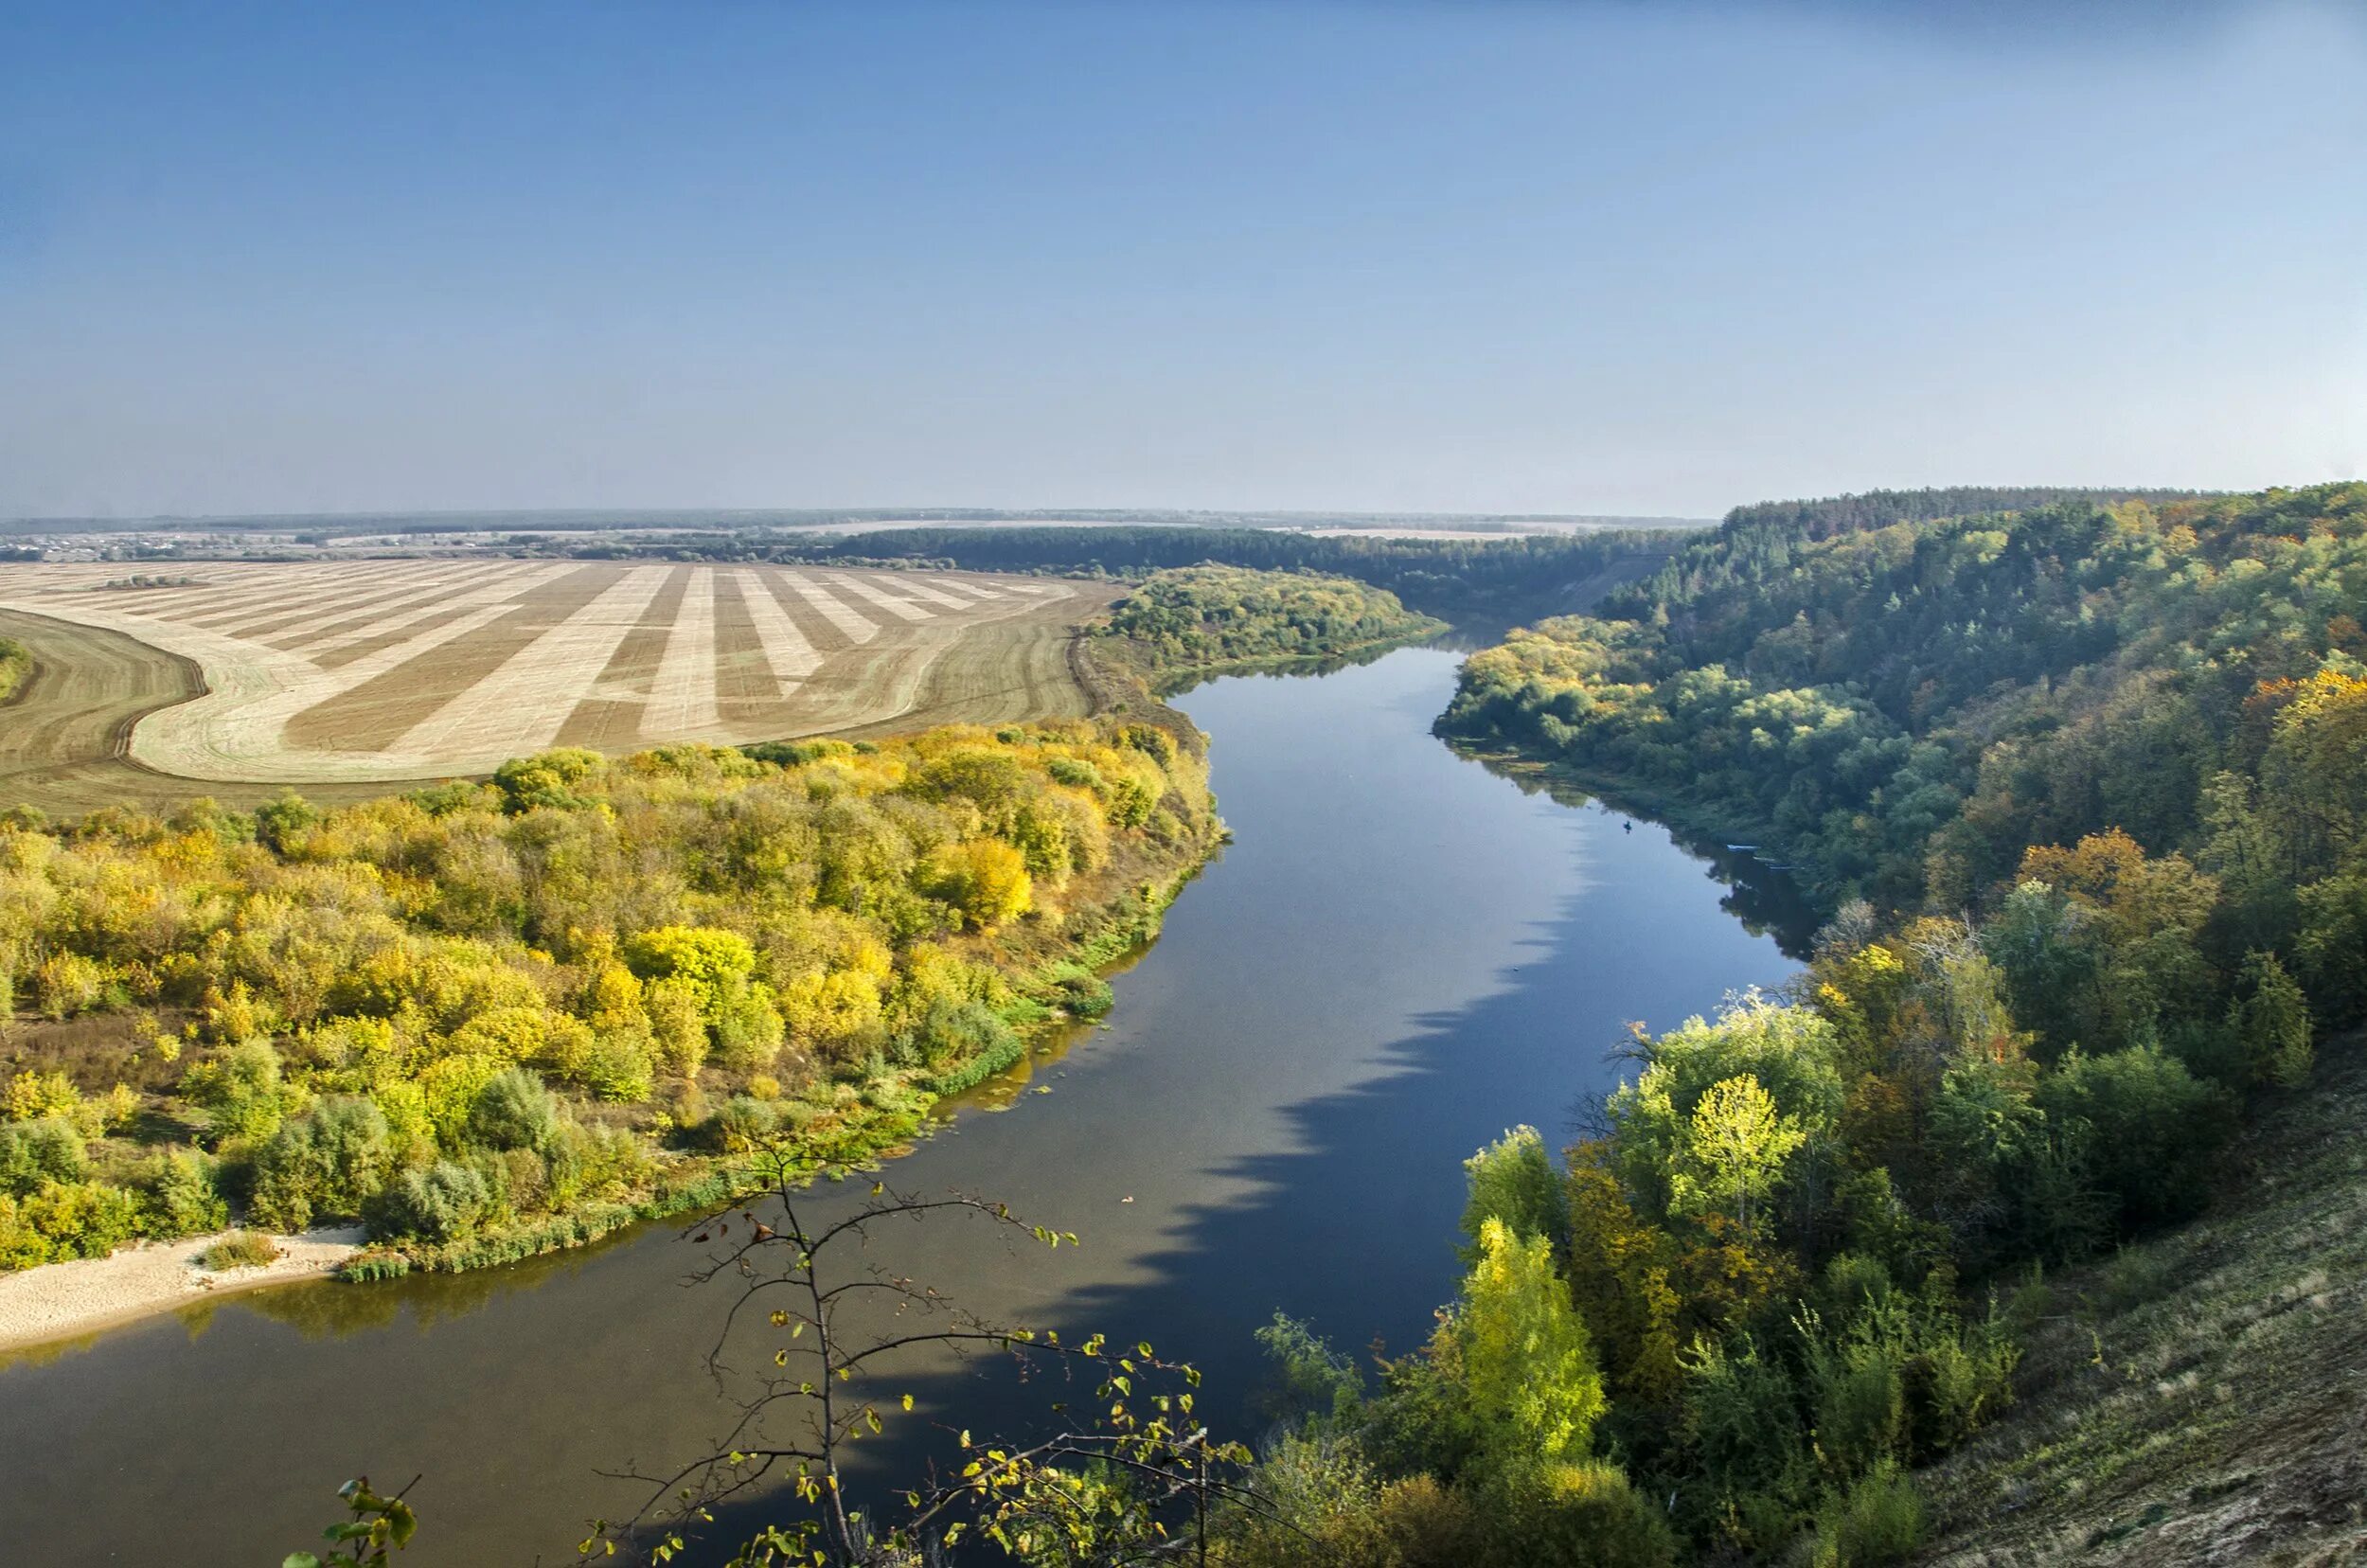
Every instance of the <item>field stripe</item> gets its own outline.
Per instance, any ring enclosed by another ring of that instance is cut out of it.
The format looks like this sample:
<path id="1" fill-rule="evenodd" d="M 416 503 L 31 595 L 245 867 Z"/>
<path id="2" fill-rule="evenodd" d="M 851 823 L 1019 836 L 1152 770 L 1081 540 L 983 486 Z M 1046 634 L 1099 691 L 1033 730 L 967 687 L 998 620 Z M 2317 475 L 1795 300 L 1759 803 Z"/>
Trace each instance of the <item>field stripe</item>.
<path id="1" fill-rule="evenodd" d="M 711 569 L 696 568 L 686 586 L 680 608 L 674 618 L 639 730 L 645 739 L 695 739 L 711 731 L 721 722 L 717 676 L 716 602 L 717 574 Z"/>
<path id="2" fill-rule="evenodd" d="M 971 595 L 982 600 L 999 599 L 1007 597 L 1006 590 L 999 586 L 992 586 L 954 578 L 948 577 L 935 579 L 937 587 L 950 592 Z"/>
<path id="3" fill-rule="evenodd" d="M 770 587 L 754 572 L 742 570 L 730 573 L 781 695 L 786 695 L 820 666 L 823 658 L 790 617 Z"/>
<path id="4" fill-rule="evenodd" d="M 435 758 L 463 759 L 490 755 L 522 756 L 547 748 L 585 691 L 596 681 L 618 645 L 636 625 L 671 573 L 667 567 L 631 567 L 612 585 L 412 728 L 392 750 Z"/>
<path id="5" fill-rule="evenodd" d="M 410 585 L 396 591 L 387 598 L 362 611 L 349 607 L 333 607 L 301 624 L 275 630 L 266 640 L 297 644 L 318 642 L 362 628 L 385 616 L 405 613 L 427 602 L 459 603 L 463 596 L 454 596 L 451 580 Z"/>
<path id="6" fill-rule="evenodd" d="M 224 633 L 252 641 L 263 641 L 292 626 L 314 625 L 331 617 L 348 617 L 450 585 L 449 578 L 423 582 L 418 579 L 378 583 L 349 591 L 323 594 L 294 594 L 274 604 L 247 606 L 227 617 L 207 622 Z"/>
<path id="7" fill-rule="evenodd" d="M 399 598 L 362 617 L 342 610 L 329 618 L 275 639 L 273 644 L 316 661 L 417 624 L 484 604 L 515 602 L 530 590 L 566 573 L 571 567 L 557 566 L 524 572 L 498 581 L 454 592 L 433 591 L 424 600 L 417 593 Z"/>
<path id="8" fill-rule="evenodd" d="M 311 657 L 328 654 L 447 613 L 512 597 L 543 577 L 523 574 L 500 583 L 455 589 L 452 583 L 408 588 L 366 606 L 337 606 L 311 617 L 284 624 L 258 640 L 270 646 Z"/>
<path id="9" fill-rule="evenodd" d="M 841 602 L 823 586 L 794 571 L 782 571 L 779 579 L 806 600 L 808 604 L 856 643 L 867 642 L 879 632 L 876 624 L 861 614 Z"/>
<path id="10" fill-rule="evenodd" d="M 431 569 L 410 564 L 377 572 L 357 572 L 349 566 L 339 570 L 317 568 L 230 584 L 172 591 L 175 615 L 187 619 L 229 614 L 233 609 L 249 609 L 281 599 L 308 597 L 326 598 L 351 597 L 379 591 L 389 578 L 410 578 Z"/>
<path id="11" fill-rule="evenodd" d="M 837 582 L 905 621 L 917 621 L 933 618 L 934 613 L 904 598 L 888 593 L 864 579 L 842 573 Z"/>
<path id="12" fill-rule="evenodd" d="M 464 575 L 449 569 L 413 573 L 390 573 L 353 592 L 334 592 L 311 596 L 299 603 L 305 624 L 318 625 L 339 617 L 352 617 L 365 609 L 448 590 L 465 580 Z M 271 634 L 277 634 L 282 628 L 270 628 Z"/>
<path id="13" fill-rule="evenodd" d="M 915 597 L 943 606 L 964 610 L 976 609 L 976 600 L 956 596 L 907 574 L 897 580 L 897 586 Z"/>
<path id="14" fill-rule="evenodd" d="M 248 635 L 280 618 L 303 614 L 309 610 L 368 604 L 412 583 L 408 574 L 398 583 L 376 580 L 339 583 L 288 582 L 231 604 L 220 600 L 183 609 L 171 617 L 184 624 L 201 626 L 235 636 Z"/>
<path id="15" fill-rule="evenodd" d="M 258 579 L 243 573 L 224 583 L 171 590 L 147 590 L 123 596 L 138 608 L 128 607 L 120 613 L 159 619 L 176 619 L 191 614 L 204 614 L 225 606 L 244 604 L 310 589 L 320 580 L 322 573 L 303 571 Z"/>
<path id="16" fill-rule="evenodd" d="M 302 666 L 302 672 L 280 687 L 224 713 L 217 722 L 222 751 L 232 757 L 266 758 L 279 752 L 288 722 L 298 715 L 474 632 L 507 613 L 505 606 L 482 608 L 330 671 Z"/>

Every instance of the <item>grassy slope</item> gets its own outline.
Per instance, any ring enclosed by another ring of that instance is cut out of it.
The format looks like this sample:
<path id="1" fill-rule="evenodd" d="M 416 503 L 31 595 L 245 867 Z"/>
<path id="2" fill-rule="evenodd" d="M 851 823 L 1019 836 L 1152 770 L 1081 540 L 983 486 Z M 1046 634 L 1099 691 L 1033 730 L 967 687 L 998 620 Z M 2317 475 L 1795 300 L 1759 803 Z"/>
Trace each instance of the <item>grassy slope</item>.
<path id="1" fill-rule="evenodd" d="M 2231 1160 L 2219 1206 L 2200 1220 L 2099 1265 L 2052 1279 L 2020 1371 L 2020 1401 L 1995 1428 L 1923 1477 L 1937 1526 L 1929 1555 L 1936 1560 L 1979 1564 L 2367 1561 L 2367 1036 L 2324 1043 L 2316 1085 L 2275 1105 Z"/>

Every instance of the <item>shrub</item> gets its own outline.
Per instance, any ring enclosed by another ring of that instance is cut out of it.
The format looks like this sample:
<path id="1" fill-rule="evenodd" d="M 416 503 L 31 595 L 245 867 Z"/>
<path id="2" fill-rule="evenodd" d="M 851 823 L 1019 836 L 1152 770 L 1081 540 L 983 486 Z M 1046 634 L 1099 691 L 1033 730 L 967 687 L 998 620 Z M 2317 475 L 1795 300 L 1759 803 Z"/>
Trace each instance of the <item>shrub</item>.
<path id="1" fill-rule="evenodd" d="M 1090 971 L 1077 966 L 1063 966 L 1054 976 L 1054 1002 L 1072 1016 L 1083 1020 L 1099 1019 L 1113 1007 L 1114 996 L 1108 982 Z"/>
<path id="2" fill-rule="evenodd" d="M 1485 1519 L 1463 1492 L 1444 1487 L 1425 1472 L 1388 1483 L 1381 1490 L 1374 1507 L 1384 1538 L 1405 1568 L 1463 1568 L 1483 1559 L 1486 1534 Z"/>
<path id="3" fill-rule="evenodd" d="M 468 1235 L 490 1208 L 492 1194 L 484 1175 L 472 1167 L 445 1159 L 429 1167 L 409 1169 L 381 1191 L 366 1215 L 372 1239 L 416 1238 L 437 1242 L 453 1241 Z"/>
<path id="4" fill-rule="evenodd" d="M 454 1052 L 487 1056 L 513 1062 L 532 1061 L 570 1072 L 574 1061 L 592 1046 L 592 1030 L 578 1019 L 540 1007 L 507 1007 L 491 1008 L 474 1017 L 452 1035 L 447 1048 Z"/>
<path id="5" fill-rule="evenodd" d="M 643 1040 L 622 1032 L 596 1039 L 578 1065 L 575 1078 L 598 1099 L 620 1103 L 636 1103 L 648 1099 L 654 1085 L 654 1063 Z"/>
<path id="6" fill-rule="evenodd" d="M 105 1184 L 80 1182 L 47 1185 L 18 1203 L 19 1217 L 44 1247 L 47 1256 L 35 1261 L 103 1257 L 136 1233 L 137 1203 L 130 1192 Z"/>
<path id="7" fill-rule="evenodd" d="M 1016 1042 L 1015 1032 L 1006 1021 L 982 1003 L 941 997 L 935 1000 L 917 1025 L 898 1038 L 893 1051 L 898 1060 L 906 1065 L 935 1068 L 983 1058 L 1003 1058 Z"/>
<path id="8" fill-rule="evenodd" d="M 34 996 L 41 1013 L 55 1022 L 99 1007 L 112 978 L 105 965 L 79 953 L 60 953 L 45 959 L 37 966 L 32 973 Z"/>
<path id="9" fill-rule="evenodd" d="M 1270 1325 L 1255 1331 L 1255 1339 L 1272 1364 L 1271 1385 L 1259 1401 L 1271 1417 L 1279 1421 L 1324 1426 L 1339 1422 L 1353 1413 L 1363 1398 L 1363 1377 L 1354 1362 L 1337 1352 L 1305 1324 L 1278 1311 Z"/>
<path id="10" fill-rule="evenodd" d="M 657 1171 L 657 1163 L 644 1139 L 626 1130 L 597 1125 L 588 1127 L 572 1122 L 563 1125 L 556 1149 L 548 1155 L 547 1200 L 554 1207 L 562 1207 L 585 1198 L 639 1188 L 649 1183 Z"/>
<path id="11" fill-rule="evenodd" d="M 287 1110 L 278 1055 L 267 1042 L 251 1041 L 232 1046 L 191 1067 L 183 1078 L 183 1095 L 208 1113 L 208 1128 L 217 1144 L 236 1139 L 263 1139 L 273 1135 Z"/>
<path id="12" fill-rule="evenodd" d="M 50 1117 L 72 1117 L 81 1105 L 81 1095 L 62 1072 L 41 1073 L 26 1071 L 14 1075 L 0 1095 L 0 1115 L 10 1121 L 27 1121 Z"/>
<path id="13" fill-rule="evenodd" d="M 169 1237 L 208 1233 L 222 1228 L 228 1221 L 228 1206 L 219 1188 L 217 1164 L 194 1149 L 176 1149 L 163 1155 L 146 1180 L 144 1232 L 152 1236 Z"/>
<path id="14" fill-rule="evenodd" d="M 709 1045 L 702 989 L 687 980 L 669 977 L 653 982 L 645 989 L 643 1001 L 658 1055 L 675 1071 L 687 1077 L 698 1072 L 705 1060 Z"/>
<path id="15" fill-rule="evenodd" d="M 939 849 L 923 873 L 924 890 L 954 909 L 968 927 L 988 930 L 1020 918 L 1033 906 L 1033 886 L 1022 851 L 998 839 L 981 838 Z"/>
<path id="16" fill-rule="evenodd" d="M 469 1141 L 493 1150 L 525 1149 L 545 1150 L 555 1145 L 562 1118 L 560 1103 L 536 1073 L 522 1067 L 508 1068 L 492 1077 L 478 1092 L 465 1124 Z"/>
<path id="17" fill-rule="evenodd" d="M 392 1166 L 393 1145 L 386 1120 L 374 1102 L 365 1097 L 327 1100 L 311 1115 L 284 1125 L 256 1155 L 253 1214 L 264 1224 L 286 1231 L 302 1230 L 317 1217 L 355 1218 L 384 1183 Z"/>
<path id="18" fill-rule="evenodd" d="M 769 987 L 734 976 L 719 980 L 713 989 L 710 1012 L 717 1060 L 730 1071 L 750 1072 L 770 1066 L 777 1057 L 785 1035 L 785 1025 Z"/>
<path id="19" fill-rule="evenodd" d="M 1922 1540 L 1925 1520 L 1922 1504 L 1908 1477 L 1888 1459 L 1842 1491 L 1829 1494 L 1818 1512 L 1810 1560 L 1818 1568 L 1868 1568 L 1902 1561 L 1912 1555 Z"/>
<path id="20" fill-rule="evenodd" d="M 507 1065 L 496 1058 L 472 1054 L 440 1057 L 425 1065 L 417 1080 L 424 1101 L 423 1110 L 437 1143 L 447 1149 L 458 1149 L 465 1142 L 467 1123 L 485 1086 Z"/>
<path id="21" fill-rule="evenodd" d="M 1551 1464 L 1511 1485 L 1498 1517 L 1499 1537 L 1486 1559 L 1504 1568 L 1660 1568 L 1676 1560 L 1677 1544 L 1673 1530 L 1659 1509 L 1635 1489 L 1620 1468 L 1598 1460 Z"/>
<path id="22" fill-rule="evenodd" d="M 2231 1125 L 2233 1106 L 2225 1092 L 2197 1078 L 2182 1064 L 2153 1044 L 2144 1044 L 2093 1058 L 2074 1051 L 2040 1081 L 2038 1097 L 2051 1123 L 2080 1130 L 2079 1144 L 2095 1185 L 2117 1199 L 2125 1218 L 2132 1221 L 2169 1218 L 2190 1211 L 2202 1199 L 2207 1158 L 2222 1140 Z"/>
<path id="23" fill-rule="evenodd" d="M 761 1148 L 773 1138 L 779 1126 L 778 1114 L 772 1104 L 745 1095 L 735 1095 L 714 1117 L 712 1136 L 718 1148 L 728 1153 L 744 1153 Z"/>
<path id="24" fill-rule="evenodd" d="M 80 1133 L 62 1118 L 50 1117 L 36 1121 L 0 1125 L 0 1191 L 22 1197 L 49 1183 L 72 1183 L 81 1180 L 86 1170 L 84 1145 Z"/>
<path id="25" fill-rule="evenodd" d="M 281 1250 L 270 1237 L 251 1231 L 236 1231 L 205 1248 L 200 1256 L 201 1266 L 209 1271 L 221 1272 L 232 1269 L 265 1266 L 281 1256 Z"/>

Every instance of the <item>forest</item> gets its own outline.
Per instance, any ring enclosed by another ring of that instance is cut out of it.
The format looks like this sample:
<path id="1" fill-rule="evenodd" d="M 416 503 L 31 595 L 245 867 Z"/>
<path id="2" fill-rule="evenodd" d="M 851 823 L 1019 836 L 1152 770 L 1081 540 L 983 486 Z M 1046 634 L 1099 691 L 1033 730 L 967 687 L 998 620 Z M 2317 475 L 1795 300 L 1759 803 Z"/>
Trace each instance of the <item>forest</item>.
<path id="1" fill-rule="evenodd" d="M 1137 942 L 1217 836 L 1197 736 L 1184 727 L 1112 719 L 988 731 L 954 726 L 902 740 L 662 749 L 613 762 L 586 751 L 558 751 L 507 763 L 492 777 L 324 811 L 292 795 L 246 813 L 198 801 L 164 815 L 105 810 L 54 827 L 20 810 L 0 830 L 0 1005 L 32 1015 L 9 1031 L 9 1072 L 0 1096 L 0 1267 L 101 1255 L 126 1239 L 218 1230 L 233 1209 L 270 1230 L 360 1220 L 393 1256 L 364 1267 L 485 1262 L 568 1240 L 711 1191 L 728 1157 L 774 1141 L 842 1161 L 913 1134 L 933 1099 L 1011 1063 L 1034 1028 L 1107 1007 L 1093 965 Z"/>
<path id="2" fill-rule="evenodd" d="M 2367 664 L 2356 611 L 2367 594 L 2367 485 L 2225 497 L 2074 499 L 1958 518 L 1854 510 L 1750 509 L 1596 617 L 1546 621 L 1469 660 L 1441 731 L 1465 743 L 1549 761 L 1578 781 L 1760 844 L 1801 868 L 1832 915 L 1797 985 L 1634 1042 L 1635 1070 L 1557 1166 L 1536 1131 L 1517 1128 L 1468 1164 L 1468 1281 L 1424 1353 L 1363 1372 L 1290 1324 L 1274 1331 L 1304 1414 L 1287 1460 L 1310 1473 L 1300 1526 L 1362 1543 L 1334 1560 L 1654 1562 L 1721 1554 L 1841 1564 L 1901 1560 L 1927 1528 L 1911 1468 L 1954 1448 L 2008 1407 L 2020 1343 L 2047 1308 L 2046 1273 L 2197 1213 L 2211 1196 L 2212 1158 L 2256 1104 L 2308 1082 L 2316 1039 L 2367 1018 Z M 1278 1546 L 1256 1561 L 1320 1561 Z"/>
<path id="3" fill-rule="evenodd" d="M 1112 606 L 1107 623 L 1095 630 L 1110 650 L 1157 681 L 1180 672 L 1195 676 L 1223 668 L 1339 656 L 1444 632 L 1445 622 L 1406 611 L 1395 595 L 1350 579 L 1204 566 L 1158 572 Z"/>
<path id="4" fill-rule="evenodd" d="M 1085 573 L 1135 579 L 1158 571 L 1214 564 L 1273 572 L 1307 572 L 1351 579 L 1388 592 L 1415 613 L 1451 619 L 1473 615 L 1500 623 L 1572 609 L 1571 592 L 1618 563 L 1642 559 L 1655 561 L 1673 553 L 1685 535 L 1656 530 L 1606 530 L 1481 540 L 1322 536 L 1288 530 L 1191 526 L 1063 527 L 1000 526 L 973 528 L 910 528 L 822 537 L 790 543 L 722 539 L 702 546 L 670 546 L 660 554 L 855 566 L 898 564 L 982 571 Z"/>

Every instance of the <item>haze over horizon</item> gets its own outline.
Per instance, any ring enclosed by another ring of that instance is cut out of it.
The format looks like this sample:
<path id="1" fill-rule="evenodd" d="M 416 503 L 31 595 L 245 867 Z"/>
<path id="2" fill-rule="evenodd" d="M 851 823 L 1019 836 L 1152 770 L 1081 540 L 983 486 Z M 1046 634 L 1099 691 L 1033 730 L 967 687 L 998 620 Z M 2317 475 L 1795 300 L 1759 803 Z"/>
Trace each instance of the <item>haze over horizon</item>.
<path id="1" fill-rule="evenodd" d="M 1867 0 L 1754 5 L 1310 4 L 1274 5 L 410 8 L 398 11 L 16 7 L 0 35 L 0 517 L 946 506 L 1713 516 L 1745 500 L 1956 483 L 2255 488 L 2358 476 L 2367 454 L 2367 11 L 2336 3 L 1886 8 Z"/>

